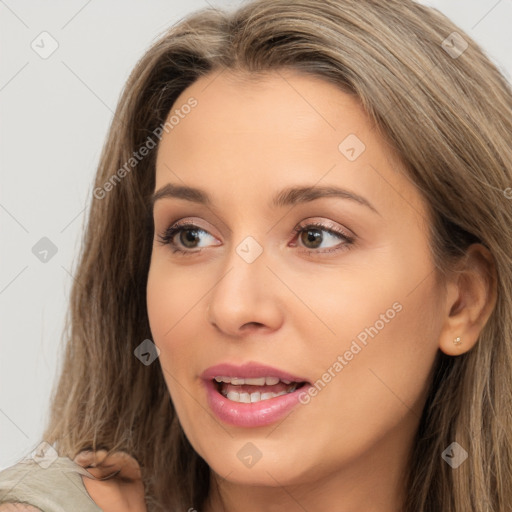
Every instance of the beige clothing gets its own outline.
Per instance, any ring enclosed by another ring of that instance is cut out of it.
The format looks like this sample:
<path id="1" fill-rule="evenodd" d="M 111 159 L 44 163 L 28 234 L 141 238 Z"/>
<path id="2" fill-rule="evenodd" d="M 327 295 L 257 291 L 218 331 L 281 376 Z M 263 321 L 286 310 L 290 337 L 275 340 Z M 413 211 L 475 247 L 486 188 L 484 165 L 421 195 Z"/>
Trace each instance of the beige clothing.
<path id="1" fill-rule="evenodd" d="M 0 503 L 19 502 L 32 505 L 45 512 L 68 512 L 74 510 L 85 512 L 102 512 L 102 509 L 97 506 L 87 491 L 80 475 L 89 476 L 88 471 L 67 457 L 59 457 L 46 468 L 42 467 L 32 458 L 27 458 L 0 472 Z"/>
<path id="2" fill-rule="evenodd" d="M 25 503 L 38 508 L 43 512 L 147 512 L 144 496 L 144 487 L 138 462 L 126 452 L 119 451 L 106 456 L 106 451 L 100 450 L 96 452 L 88 451 L 81 452 L 72 460 L 67 457 L 58 457 L 50 463 L 38 463 L 33 457 L 26 458 L 0 472 L 0 503 Z"/>

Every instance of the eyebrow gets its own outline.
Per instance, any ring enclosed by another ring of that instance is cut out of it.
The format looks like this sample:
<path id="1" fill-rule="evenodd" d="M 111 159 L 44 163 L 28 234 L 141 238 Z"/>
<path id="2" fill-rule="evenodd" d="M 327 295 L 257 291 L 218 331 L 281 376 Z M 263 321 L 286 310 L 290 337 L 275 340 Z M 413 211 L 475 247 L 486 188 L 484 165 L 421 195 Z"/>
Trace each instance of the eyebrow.
<path id="1" fill-rule="evenodd" d="M 376 213 L 380 215 L 377 209 L 365 198 L 349 190 L 333 186 L 292 186 L 284 189 L 275 194 L 269 203 L 270 207 L 275 208 L 291 206 L 316 200 L 320 198 L 331 197 L 350 200 L 367 207 Z M 206 191 L 194 187 L 168 183 L 153 194 L 151 198 L 151 208 L 159 200 L 165 198 L 173 198 L 180 199 L 212 207 L 213 201 Z"/>

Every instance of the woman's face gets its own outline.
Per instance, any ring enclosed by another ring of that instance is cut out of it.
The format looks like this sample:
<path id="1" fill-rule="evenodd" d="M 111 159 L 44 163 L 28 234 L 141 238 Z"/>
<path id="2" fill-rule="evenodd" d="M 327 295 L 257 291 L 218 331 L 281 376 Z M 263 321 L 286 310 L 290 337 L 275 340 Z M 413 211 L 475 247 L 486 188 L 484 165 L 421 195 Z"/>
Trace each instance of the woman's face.
<path id="1" fill-rule="evenodd" d="M 155 192 L 171 185 L 178 194 L 164 193 L 154 204 L 155 237 L 147 286 L 148 312 L 153 339 L 160 351 L 159 362 L 182 427 L 194 448 L 215 472 L 231 482 L 273 486 L 310 483 L 334 474 L 357 475 L 382 473 L 397 479 L 401 463 L 410 449 L 424 402 L 427 382 L 438 348 L 443 297 L 436 283 L 427 238 L 428 215 L 422 197 L 402 172 L 385 141 L 373 129 L 356 100 L 325 81 L 286 70 L 257 79 L 224 73 L 202 77 L 181 94 L 169 115 L 175 115 L 158 148 Z M 161 244 L 161 237 L 178 222 L 185 228 L 167 237 L 171 244 Z M 191 187 L 202 192 L 186 192 L 182 187 Z M 214 377 L 229 377 L 222 384 Z"/>

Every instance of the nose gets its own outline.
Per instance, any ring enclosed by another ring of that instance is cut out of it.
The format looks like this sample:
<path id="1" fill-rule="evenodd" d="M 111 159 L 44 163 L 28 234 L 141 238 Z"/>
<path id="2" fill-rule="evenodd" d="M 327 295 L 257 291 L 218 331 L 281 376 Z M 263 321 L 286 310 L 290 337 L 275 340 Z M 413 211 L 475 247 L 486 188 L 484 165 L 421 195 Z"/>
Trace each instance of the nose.
<path id="1" fill-rule="evenodd" d="M 226 336 L 237 338 L 243 337 L 255 332 L 270 332 L 279 328 L 282 322 L 283 316 L 282 284 L 268 267 L 264 252 L 254 261 L 248 263 L 234 251 L 232 255 L 212 290 L 207 311 L 208 322 Z"/>

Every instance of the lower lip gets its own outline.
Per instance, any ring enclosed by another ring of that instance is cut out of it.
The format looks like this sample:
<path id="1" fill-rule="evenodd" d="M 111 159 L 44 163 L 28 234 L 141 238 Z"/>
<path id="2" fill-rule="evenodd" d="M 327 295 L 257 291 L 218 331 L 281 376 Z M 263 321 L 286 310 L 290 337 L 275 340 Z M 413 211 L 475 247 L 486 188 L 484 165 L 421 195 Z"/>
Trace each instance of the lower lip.
<path id="1" fill-rule="evenodd" d="M 308 389 L 309 385 L 305 384 L 300 388 L 290 393 L 253 403 L 241 403 L 232 401 L 223 396 L 217 389 L 213 380 L 204 380 L 206 387 L 208 404 L 217 417 L 228 424 L 240 427 L 256 427 L 269 425 L 279 420 L 300 403 L 299 399 L 299 395 Z"/>

